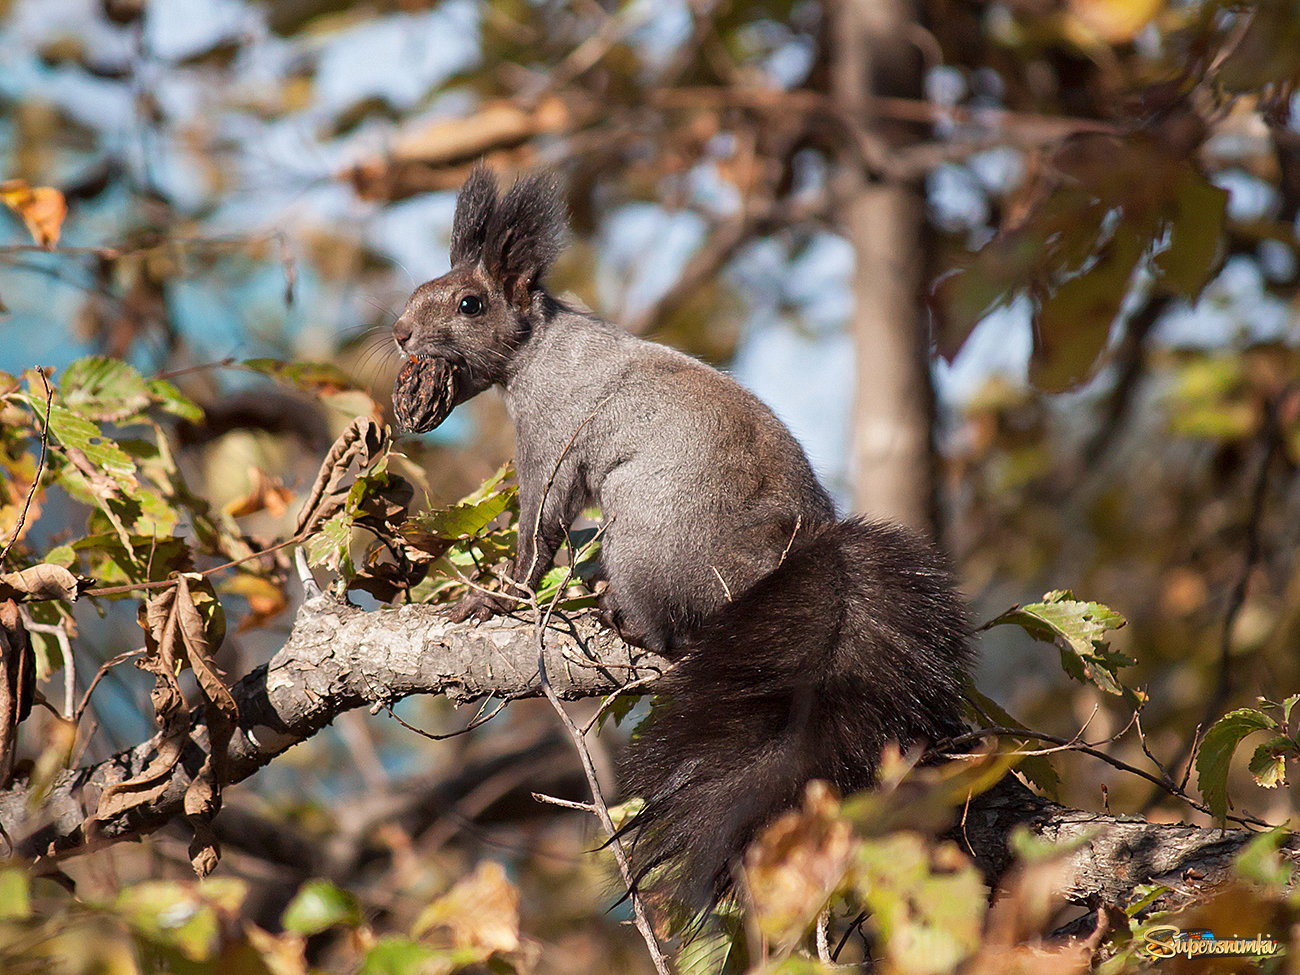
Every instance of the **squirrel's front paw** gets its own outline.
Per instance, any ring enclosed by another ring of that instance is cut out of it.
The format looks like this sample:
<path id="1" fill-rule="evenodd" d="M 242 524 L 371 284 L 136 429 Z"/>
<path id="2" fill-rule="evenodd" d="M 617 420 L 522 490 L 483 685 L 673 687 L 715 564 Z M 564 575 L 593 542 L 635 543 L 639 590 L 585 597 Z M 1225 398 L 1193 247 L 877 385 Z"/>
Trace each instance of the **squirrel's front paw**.
<path id="1" fill-rule="evenodd" d="M 499 596 L 479 590 L 472 590 L 449 609 L 448 616 L 452 622 L 459 623 L 470 619 L 484 621 L 501 614 L 508 612 L 511 607 L 510 603 Z"/>

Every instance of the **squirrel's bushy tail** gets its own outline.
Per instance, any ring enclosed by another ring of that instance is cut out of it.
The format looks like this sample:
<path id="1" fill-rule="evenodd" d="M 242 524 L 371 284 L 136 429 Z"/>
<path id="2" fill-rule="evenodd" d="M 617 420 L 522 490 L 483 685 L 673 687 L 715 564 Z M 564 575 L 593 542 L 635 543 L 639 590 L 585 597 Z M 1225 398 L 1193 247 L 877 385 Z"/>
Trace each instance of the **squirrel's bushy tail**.
<path id="1" fill-rule="evenodd" d="M 719 901 L 731 888 L 734 865 L 757 832 L 780 813 L 796 805 L 808 780 L 823 778 L 845 795 L 873 784 L 882 747 L 891 740 L 905 747 L 961 733 L 962 678 L 971 655 L 965 611 L 942 558 L 925 542 L 905 528 L 847 519 L 798 539 L 778 568 L 705 621 L 676 667 L 655 685 L 656 703 L 629 751 L 622 770 L 627 791 L 646 800 L 643 811 L 626 827 L 633 837 L 631 857 L 638 884 L 697 911 Z"/>

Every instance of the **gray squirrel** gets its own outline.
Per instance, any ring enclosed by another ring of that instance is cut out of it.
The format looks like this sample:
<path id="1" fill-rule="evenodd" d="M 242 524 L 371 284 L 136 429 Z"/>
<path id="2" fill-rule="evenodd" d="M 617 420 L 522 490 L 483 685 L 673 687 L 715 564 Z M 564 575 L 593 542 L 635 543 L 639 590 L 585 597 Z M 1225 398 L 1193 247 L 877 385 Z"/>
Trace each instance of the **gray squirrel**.
<path id="1" fill-rule="evenodd" d="M 901 526 L 839 518 L 797 441 L 767 407 L 730 377 L 678 351 L 639 338 L 549 295 L 540 282 L 561 249 L 567 219 L 553 176 L 526 176 L 501 195 L 492 172 L 476 165 L 459 194 L 451 237 L 451 271 L 417 288 L 392 331 L 408 363 L 394 393 L 399 415 L 428 430 L 458 404 L 498 384 L 516 431 L 520 518 L 512 579 L 535 589 L 550 565 L 569 524 L 594 502 L 606 521 L 600 560 L 608 588 L 601 597 L 600 617 L 626 640 L 677 661 L 654 687 L 656 703 L 621 763 L 623 786 L 645 804 L 627 827 L 637 885 L 695 912 L 730 894 L 737 860 L 762 826 L 797 804 L 809 780 L 827 780 L 844 795 L 873 785 L 882 748 L 891 741 L 907 749 L 960 734 L 963 682 L 971 657 L 967 616 L 943 560 L 925 540 Z M 507 610 L 514 601 L 474 589 L 451 609 L 452 620 L 483 619 Z"/>

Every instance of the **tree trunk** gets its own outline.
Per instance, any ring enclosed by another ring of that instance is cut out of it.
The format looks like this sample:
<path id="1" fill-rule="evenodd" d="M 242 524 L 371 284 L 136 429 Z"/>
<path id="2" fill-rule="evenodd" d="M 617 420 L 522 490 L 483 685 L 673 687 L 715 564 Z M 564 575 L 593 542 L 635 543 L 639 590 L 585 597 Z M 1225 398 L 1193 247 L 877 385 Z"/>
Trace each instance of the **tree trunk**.
<path id="1" fill-rule="evenodd" d="M 929 368 L 929 340 L 920 300 L 925 262 L 922 241 L 924 202 L 921 188 L 887 172 L 889 150 L 917 138 L 912 128 L 874 124 L 871 105 L 872 95 L 919 97 L 922 89 L 922 65 L 914 42 L 915 10 L 909 0 L 840 0 L 835 9 L 832 85 L 837 106 L 852 135 L 843 157 L 839 194 L 844 200 L 844 230 L 858 258 L 853 283 L 855 310 L 851 323 L 857 372 L 851 451 L 855 509 L 870 516 L 889 518 L 935 535 L 935 469 L 931 438 L 934 410 Z"/>

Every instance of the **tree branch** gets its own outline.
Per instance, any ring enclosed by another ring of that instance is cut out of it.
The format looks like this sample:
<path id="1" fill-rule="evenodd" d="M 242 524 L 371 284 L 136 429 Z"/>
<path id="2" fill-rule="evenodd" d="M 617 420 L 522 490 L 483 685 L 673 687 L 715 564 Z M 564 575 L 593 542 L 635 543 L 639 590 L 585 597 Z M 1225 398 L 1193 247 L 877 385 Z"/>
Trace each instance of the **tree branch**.
<path id="1" fill-rule="evenodd" d="M 228 748 L 229 782 L 244 780 L 293 745 L 310 738 L 345 710 L 394 702 L 413 694 L 442 692 L 459 704 L 482 696 L 523 697 L 540 695 L 533 625 L 506 617 L 477 625 L 453 624 L 431 607 L 412 606 L 366 612 L 322 598 L 305 603 L 283 648 L 232 687 L 241 720 Z M 182 813 L 185 791 L 202 764 L 208 745 L 207 728 L 201 709 L 194 709 L 188 742 L 166 790 L 155 800 L 87 830 L 103 791 L 111 784 L 129 780 L 148 768 L 155 743 L 146 742 L 100 763 L 61 774 L 42 802 L 21 785 L 0 794 L 0 823 L 15 855 L 38 860 L 75 853 L 102 842 L 133 838 L 157 830 Z M 610 693 L 629 680 L 643 679 L 668 666 L 667 662 L 626 646 L 589 616 L 552 622 L 547 643 L 547 665 L 555 692 L 570 699 Z"/>
<path id="2" fill-rule="evenodd" d="M 348 709 L 389 704 L 415 693 L 443 693 L 459 704 L 485 695 L 506 698 L 538 696 L 537 642 L 532 621 L 505 617 L 480 624 L 452 624 L 434 607 L 410 606 L 366 612 L 321 597 L 305 603 L 284 646 L 264 665 L 237 682 L 232 689 L 240 711 L 240 725 L 228 746 L 230 782 L 245 779 L 293 745 L 308 739 Z M 1174 888 L 1170 898 L 1190 901 L 1231 876 L 1234 856 L 1254 834 L 1246 831 L 1163 824 L 1066 808 L 1034 794 L 1010 776 L 996 788 L 971 800 L 951 834 L 971 853 L 992 883 L 1012 864 L 1008 836 L 1018 826 L 1072 849 L 1069 898 L 1079 903 L 1122 903 L 1136 885 L 1155 881 Z M 202 764 L 208 741 L 201 710 L 193 711 L 190 738 L 165 792 L 156 800 L 98 825 L 89 837 L 85 829 L 106 786 L 139 775 L 149 764 L 155 748 L 149 741 L 97 764 L 62 773 L 42 801 L 21 784 L 0 793 L 0 823 L 13 855 L 39 861 L 74 855 L 96 845 L 151 833 L 183 813 L 184 792 Z M 650 680 L 669 665 L 663 659 L 626 646 L 586 613 L 549 624 L 545 654 L 552 688 L 566 700 L 607 694 L 630 682 Z M 1283 850 L 1295 860 L 1295 842 L 1289 839 Z"/>

